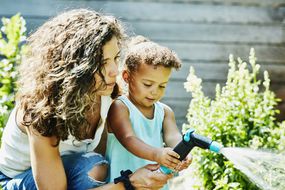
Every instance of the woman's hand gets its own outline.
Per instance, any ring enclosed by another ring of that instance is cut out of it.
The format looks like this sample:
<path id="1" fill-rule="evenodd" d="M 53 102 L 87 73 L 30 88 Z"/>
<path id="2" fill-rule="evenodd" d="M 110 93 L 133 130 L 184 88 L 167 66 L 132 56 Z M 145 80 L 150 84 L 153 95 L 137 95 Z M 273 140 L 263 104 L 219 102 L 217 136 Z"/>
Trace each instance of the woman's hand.
<path id="1" fill-rule="evenodd" d="M 180 155 L 175 152 L 174 152 L 172 148 L 166 147 L 168 148 L 161 148 L 156 152 L 155 157 L 155 161 L 159 163 L 159 164 L 167 167 L 173 170 L 182 162 L 179 159 Z"/>
<path id="2" fill-rule="evenodd" d="M 179 164 L 177 166 L 175 169 L 177 171 L 181 171 L 188 168 L 189 166 L 192 162 L 192 158 L 191 154 L 188 154 L 186 158 Z"/>
<path id="3" fill-rule="evenodd" d="M 156 172 L 159 168 L 160 166 L 157 164 L 149 164 L 139 169 L 133 173 L 130 177 L 131 184 L 135 187 L 135 189 L 141 190 L 145 190 L 149 189 L 154 190 L 162 188 L 167 182 L 167 180 L 173 177 L 173 175 L 169 174 L 170 175 L 166 175 L 160 172 Z"/>

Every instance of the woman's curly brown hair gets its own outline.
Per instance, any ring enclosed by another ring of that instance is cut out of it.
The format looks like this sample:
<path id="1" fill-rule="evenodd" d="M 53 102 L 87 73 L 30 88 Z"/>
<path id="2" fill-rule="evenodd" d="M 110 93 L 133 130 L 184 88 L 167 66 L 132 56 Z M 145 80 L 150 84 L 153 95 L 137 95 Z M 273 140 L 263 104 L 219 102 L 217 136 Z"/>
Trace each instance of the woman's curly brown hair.
<path id="1" fill-rule="evenodd" d="M 86 112 L 91 109 L 96 102 L 95 94 L 98 89 L 94 89 L 96 84 L 95 77 L 95 73 L 98 73 L 104 81 L 103 72 L 104 65 L 102 48 L 114 35 L 120 43 L 124 37 L 124 32 L 121 24 L 118 20 L 111 16 L 106 16 L 91 10 L 81 9 L 76 9 L 61 14 L 45 23 L 27 39 L 28 48 L 28 52 L 20 67 L 20 77 L 18 81 L 19 88 L 17 96 L 17 101 L 22 109 L 25 110 L 22 125 L 34 128 L 43 136 L 56 136 L 60 140 L 64 140 L 68 138 L 69 134 L 73 135 L 77 140 L 84 139 L 90 126 L 85 117 Z"/>

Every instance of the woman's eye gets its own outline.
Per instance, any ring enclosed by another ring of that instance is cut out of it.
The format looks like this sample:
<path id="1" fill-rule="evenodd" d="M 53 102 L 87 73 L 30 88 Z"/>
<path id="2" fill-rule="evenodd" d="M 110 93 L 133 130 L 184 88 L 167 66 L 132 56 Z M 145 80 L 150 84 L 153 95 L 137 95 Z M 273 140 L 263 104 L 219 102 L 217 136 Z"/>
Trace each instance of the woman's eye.
<path id="1" fill-rule="evenodd" d="M 150 84 L 145 84 L 144 82 L 144 86 L 149 87 L 152 85 Z"/>
<path id="2" fill-rule="evenodd" d="M 166 86 L 158 86 L 161 88 L 166 88 Z"/>
<path id="3" fill-rule="evenodd" d="M 116 56 L 115 59 L 116 63 L 118 60 L 119 62 L 120 56 Z"/>

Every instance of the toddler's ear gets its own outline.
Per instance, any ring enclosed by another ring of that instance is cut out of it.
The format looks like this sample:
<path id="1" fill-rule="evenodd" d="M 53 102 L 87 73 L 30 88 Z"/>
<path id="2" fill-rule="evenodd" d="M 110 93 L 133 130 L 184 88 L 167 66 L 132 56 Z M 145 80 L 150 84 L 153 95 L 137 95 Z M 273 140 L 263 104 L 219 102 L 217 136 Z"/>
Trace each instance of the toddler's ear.
<path id="1" fill-rule="evenodd" d="M 127 70 L 123 70 L 122 75 L 123 80 L 127 83 L 129 82 L 129 74 Z"/>

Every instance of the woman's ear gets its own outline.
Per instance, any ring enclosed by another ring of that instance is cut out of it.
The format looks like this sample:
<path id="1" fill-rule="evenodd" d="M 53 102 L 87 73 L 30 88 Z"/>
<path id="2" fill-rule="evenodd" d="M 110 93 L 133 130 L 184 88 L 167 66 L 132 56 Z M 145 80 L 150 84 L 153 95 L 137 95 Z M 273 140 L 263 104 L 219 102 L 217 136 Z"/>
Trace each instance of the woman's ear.
<path id="1" fill-rule="evenodd" d="M 127 70 L 123 70 L 122 75 L 123 80 L 127 83 L 129 82 L 129 72 Z"/>

